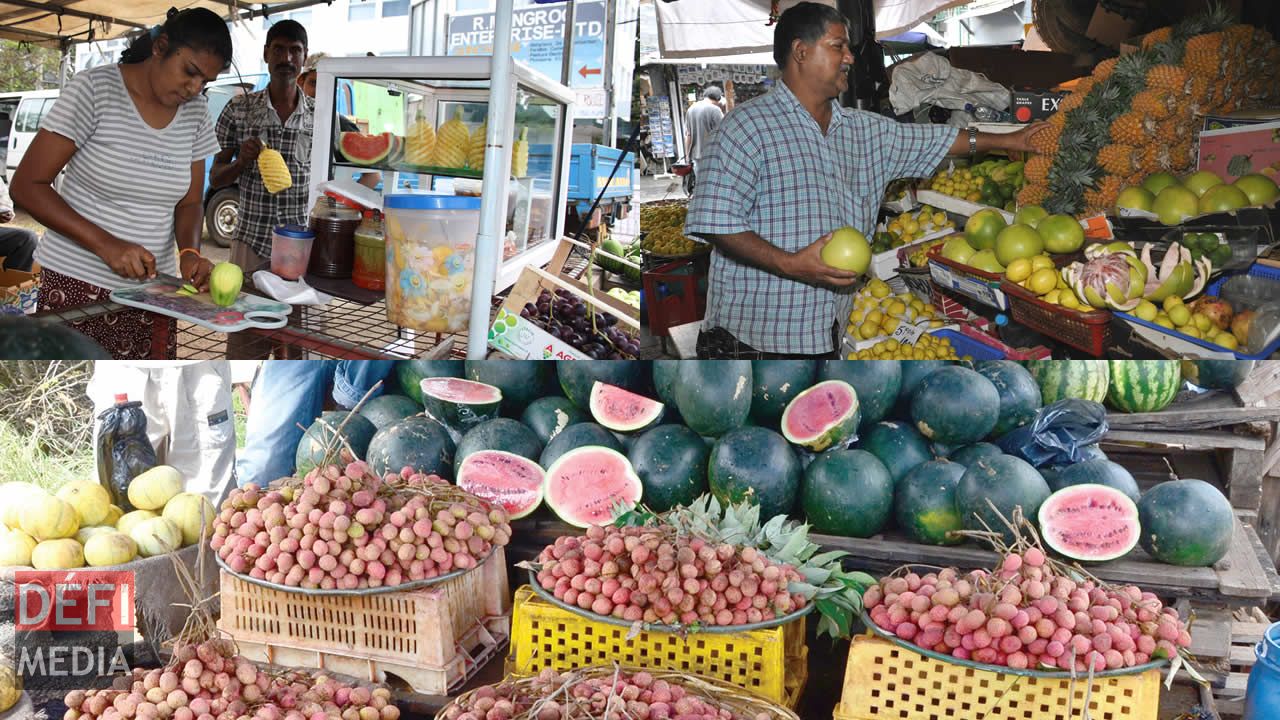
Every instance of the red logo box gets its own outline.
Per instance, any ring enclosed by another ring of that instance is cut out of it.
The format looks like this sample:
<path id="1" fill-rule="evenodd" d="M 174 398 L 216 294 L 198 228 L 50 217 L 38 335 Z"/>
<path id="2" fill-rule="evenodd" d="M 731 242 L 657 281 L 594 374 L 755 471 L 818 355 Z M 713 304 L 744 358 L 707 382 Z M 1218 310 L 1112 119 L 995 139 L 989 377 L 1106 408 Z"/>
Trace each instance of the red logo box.
<path id="1" fill-rule="evenodd" d="M 16 571 L 14 579 L 15 611 L 14 623 L 16 631 L 84 632 L 89 631 L 134 631 L 136 624 L 135 607 L 136 589 L 134 573 L 130 571 L 77 570 L 73 571 Z"/>

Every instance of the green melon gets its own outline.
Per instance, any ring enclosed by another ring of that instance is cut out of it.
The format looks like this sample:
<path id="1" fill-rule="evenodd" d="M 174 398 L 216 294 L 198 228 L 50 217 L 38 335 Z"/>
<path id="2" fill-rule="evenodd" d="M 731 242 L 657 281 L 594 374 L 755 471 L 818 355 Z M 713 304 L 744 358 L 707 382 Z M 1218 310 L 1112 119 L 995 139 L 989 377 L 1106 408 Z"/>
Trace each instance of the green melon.
<path id="1" fill-rule="evenodd" d="M 960 447 L 949 453 L 946 457 L 953 462 L 966 467 L 984 457 L 996 457 L 1004 454 L 996 445 L 985 442 L 979 442 Z"/>
<path id="2" fill-rule="evenodd" d="M 814 532 L 849 537 L 869 537 L 881 531 L 888 522 L 893 507 L 894 481 L 881 461 L 870 453 L 862 450 L 834 450 L 819 456 L 805 468 L 800 495 L 800 505 Z"/>
<path id="3" fill-rule="evenodd" d="M 918 466 L 933 459 L 928 442 L 915 428 L 908 423 L 899 421 L 883 421 L 871 427 L 859 443 L 859 448 L 868 451 L 880 460 L 889 471 L 894 481 L 898 482 Z"/>
<path id="4" fill-rule="evenodd" d="M 764 360 L 752 361 L 753 393 L 750 415 L 754 424 L 773 429 L 778 429 L 783 414 L 787 406 L 795 397 L 815 383 L 817 361 L 795 360 Z"/>
<path id="5" fill-rule="evenodd" d="M 1182 385 L 1181 368 L 1178 360 L 1132 360 L 1116 361 L 1109 361 L 1110 382 L 1106 400 L 1110 406 L 1123 412 L 1133 413 L 1156 412 L 1165 408 L 1173 401 Z"/>
<path id="6" fill-rule="evenodd" d="M 910 418 L 910 403 L 915 391 L 924 378 L 935 371 L 952 364 L 952 361 L 932 360 L 909 360 L 900 362 L 901 372 L 901 381 L 899 395 L 893 413 L 897 418 Z"/>
<path id="7" fill-rule="evenodd" d="M 913 422 L 922 435 L 930 440 L 948 445 L 962 445 L 976 442 L 986 438 L 999 420 L 1000 396 L 994 385 L 980 374 L 967 368 L 951 366 L 936 371 L 925 378 L 912 399 L 911 414 Z"/>
<path id="8" fill-rule="evenodd" d="M 961 514 L 957 508 L 956 493 L 961 478 L 966 470 L 965 466 L 944 459 L 927 462 L 918 466 L 896 484 L 894 509 L 897 525 L 914 541 L 931 545 L 953 545 L 963 542 L 963 538 L 947 534 L 964 530 Z"/>
<path id="9" fill-rule="evenodd" d="M 601 361 L 573 360 L 571 361 L 558 361 L 556 369 L 559 383 L 564 393 L 577 407 L 586 412 L 590 412 L 590 398 L 594 383 L 598 381 L 635 392 L 642 392 L 643 376 L 651 371 L 647 363 L 642 361 Z"/>
<path id="10" fill-rule="evenodd" d="M 856 390 L 861 412 L 860 433 L 886 417 L 898 398 L 901 385 L 901 369 L 899 361 L 833 361 L 824 361 L 819 371 L 818 381 L 843 380 Z"/>
<path id="11" fill-rule="evenodd" d="M 305 432 L 296 449 L 295 458 L 295 472 L 301 478 L 318 465 L 330 462 L 342 465 L 337 452 L 349 447 L 356 458 L 364 458 L 377 429 L 370 421 L 361 415 L 345 411 L 325 411 Z M 335 453 L 327 457 L 325 450 L 332 445 Z"/>
<path id="12" fill-rule="evenodd" d="M 421 407 L 423 403 L 420 383 L 424 379 L 434 377 L 463 377 L 465 373 L 464 361 L 458 360 L 410 360 L 396 362 L 393 372 L 398 383 L 400 393 L 411 398 Z"/>
<path id="13" fill-rule="evenodd" d="M 1097 444 L 1082 447 L 1077 449 L 1077 462 L 1085 462 L 1091 460 L 1104 460 L 1108 458 L 1105 453 Z M 1070 467 L 1075 463 L 1063 463 L 1065 464 L 1047 465 L 1038 468 L 1045 480 L 1053 487 L 1057 477 L 1066 467 Z"/>
<path id="14" fill-rule="evenodd" d="M 1201 480 L 1185 479 L 1160 483 L 1146 492 L 1138 502 L 1141 531 L 1140 543 L 1146 552 L 1161 562 L 1185 566 L 1209 566 L 1221 560 L 1228 552 L 1234 530 L 1235 517 L 1230 502 L 1215 486 Z"/>
<path id="15" fill-rule="evenodd" d="M 839 380 L 827 380 L 819 383 L 803 391 L 789 403 L 781 419 L 781 431 L 788 441 L 815 452 L 842 447 L 855 433 L 859 425 L 860 409 L 857 395 L 851 385 Z"/>
<path id="16" fill-rule="evenodd" d="M 1066 398 L 1079 398 L 1101 403 L 1107 395 L 1109 376 L 1108 360 L 1034 360 L 1023 363 L 1040 388 L 1042 403 L 1046 406 Z"/>
<path id="17" fill-rule="evenodd" d="M 1181 363 L 1183 378 L 1199 387 L 1210 389 L 1231 390 L 1243 383 L 1255 367 L 1257 361 L 1247 360 L 1193 360 L 1183 359 Z"/>
<path id="18" fill-rule="evenodd" d="M 445 429 L 436 421 L 423 417 L 410 417 L 388 426 L 377 432 L 369 444 L 367 460 L 372 471 L 381 476 L 389 472 L 398 473 L 405 467 L 412 467 L 415 471 L 447 478 L 452 476 L 454 445 Z"/>
<path id="19" fill-rule="evenodd" d="M 675 388 L 682 361 L 674 360 L 653 360 L 652 365 L 652 372 L 653 382 L 656 393 L 663 403 L 669 407 L 674 407 L 675 401 Z"/>
<path id="20" fill-rule="evenodd" d="M 1000 516 L 1012 522 L 1014 509 L 1021 506 L 1024 519 L 1032 521 L 1036 518 L 1040 505 L 1051 493 L 1047 484 L 1035 468 L 1023 460 L 1013 456 L 1004 455 L 994 458 L 983 458 L 967 468 L 956 489 L 956 507 L 966 528 L 970 530 L 992 530 L 1001 533 L 1006 543 L 1013 542 L 1013 536 Z M 988 501 L 996 507 L 994 511 Z"/>
<path id="21" fill-rule="evenodd" d="M 1100 485 L 1113 488 L 1123 493 L 1136 503 L 1140 498 L 1140 490 L 1133 476 L 1123 466 L 1105 459 L 1093 459 L 1065 466 L 1051 478 L 1046 476 L 1046 481 L 1054 492 L 1067 487 L 1086 484 Z"/>
<path id="22" fill-rule="evenodd" d="M 537 462 L 543 449 L 543 444 L 532 430 L 518 421 L 507 418 L 494 418 L 476 426 L 463 435 L 457 445 L 454 455 L 454 464 L 459 465 L 472 453 L 484 450 L 499 450 L 521 456 Z"/>
<path id="23" fill-rule="evenodd" d="M 502 400 L 501 391 L 496 387 L 474 381 L 458 378 L 437 377 L 423 379 L 421 383 L 424 404 L 427 416 L 434 419 L 446 429 L 455 443 L 459 441 L 462 434 L 483 422 L 497 416 Z"/>
<path id="24" fill-rule="evenodd" d="M 727 432 L 714 443 L 708 463 L 709 486 L 714 496 L 722 503 L 753 502 L 760 505 L 762 522 L 775 516 L 789 514 L 796 504 L 802 472 L 800 461 L 785 438 L 773 431 L 758 427 L 742 427 Z"/>
<path id="25" fill-rule="evenodd" d="M 710 449 L 701 437 L 683 425 L 666 424 L 658 426 L 640 435 L 629 450 L 628 456 L 643 485 L 643 494 L 646 504 L 655 512 L 664 512 L 676 506 L 687 505 L 708 491 L 708 464 Z"/>
<path id="26" fill-rule="evenodd" d="M 686 424 L 699 435 L 717 437 L 746 424 L 752 402 L 753 384 L 751 362 L 734 360 L 682 361 L 675 389 L 676 405 Z"/>
<path id="27" fill-rule="evenodd" d="M 538 361 L 483 360 L 467 360 L 465 364 L 465 378 L 497 387 L 502 393 L 502 414 L 509 417 L 518 417 L 525 407 L 533 401 L 554 392 L 556 369 L 552 363 Z"/>
<path id="28" fill-rule="evenodd" d="M 424 412 L 422 404 L 405 395 L 396 395 L 392 394 L 374 397 L 362 405 L 357 412 L 372 422 L 375 428 L 379 429 L 403 419 Z"/>
<path id="29" fill-rule="evenodd" d="M 1040 390 L 1035 380 L 1025 368 L 1014 362 L 1007 361 L 990 361 L 979 363 L 974 369 L 993 383 L 998 393 L 1000 402 L 998 420 L 991 434 L 997 437 L 1033 421 L 1042 405 Z"/>
<path id="30" fill-rule="evenodd" d="M 520 416 L 521 422 L 532 430 L 544 446 L 566 428 L 572 425 L 590 421 L 590 416 L 575 405 L 567 398 L 559 396 L 549 396 L 532 401 Z"/>
<path id="31" fill-rule="evenodd" d="M 539 464 L 544 468 L 550 468 L 563 454 L 578 448 L 588 446 L 600 446 L 619 452 L 623 450 L 622 446 L 610 431 L 596 423 L 584 422 L 569 426 L 558 434 L 547 443 L 539 458 Z"/>

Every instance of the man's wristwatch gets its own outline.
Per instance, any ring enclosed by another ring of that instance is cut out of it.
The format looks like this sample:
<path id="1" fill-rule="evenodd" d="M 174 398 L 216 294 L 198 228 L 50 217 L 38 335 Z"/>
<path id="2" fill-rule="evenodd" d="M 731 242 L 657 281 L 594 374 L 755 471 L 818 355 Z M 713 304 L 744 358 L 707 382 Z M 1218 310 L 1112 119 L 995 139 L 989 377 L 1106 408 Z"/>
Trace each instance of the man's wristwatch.
<path id="1" fill-rule="evenodd" d="M 972 127 L 968 127 L 969 145 L 969 154 L 970 160 L 974 160 L 976 158 L 977 150 L 977 136 L 978 132 L 976 128 Z"/>

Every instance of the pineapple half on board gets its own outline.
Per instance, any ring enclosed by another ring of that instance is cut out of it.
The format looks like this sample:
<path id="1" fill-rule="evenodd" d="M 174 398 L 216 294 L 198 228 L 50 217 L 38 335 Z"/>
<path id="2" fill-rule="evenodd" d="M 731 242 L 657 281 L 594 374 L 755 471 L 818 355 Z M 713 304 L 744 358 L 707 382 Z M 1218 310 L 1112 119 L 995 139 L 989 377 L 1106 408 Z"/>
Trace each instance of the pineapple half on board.
<path id="1" fill-rule="evenodd" d="M 467 127 L 462 121 L 462 108 L 458 106 L 451 119 L 440 126 L 436 133 L 436 143 L 431 155 L 430 165 L 445 168 L 461 169 L 466 167 L 471 135 Z"/>

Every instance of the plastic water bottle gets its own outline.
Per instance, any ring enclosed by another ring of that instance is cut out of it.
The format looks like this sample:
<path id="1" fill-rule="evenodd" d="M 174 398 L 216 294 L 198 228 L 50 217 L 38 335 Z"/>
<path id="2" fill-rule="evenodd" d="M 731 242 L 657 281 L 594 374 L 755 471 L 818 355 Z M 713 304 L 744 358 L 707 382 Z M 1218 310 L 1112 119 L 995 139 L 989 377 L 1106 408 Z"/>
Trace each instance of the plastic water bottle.
<path id="1" fill-rule="evenodd" d="M 99 414 L 99 430 L 96 449 L 96 460 L 99 483 L 106 487 L 115 505 L 128 512 L 134 509 L 128 500 L 128 486 L 134 477 L 158 465 L 158 459 L 147 435 L 147 420 L 140 401 L 129 402 L 127 394 L 116 394 L 114 405 Z"/>
<path id="2" fill-rule="evenodd" d="M 1280 623 L 1275 623 L 1269 627 L 1255 647 L 1257 662 L 1250 672 L 1244 702 L 1243 720 L 1268 720 L 1280 714 Z"/>

